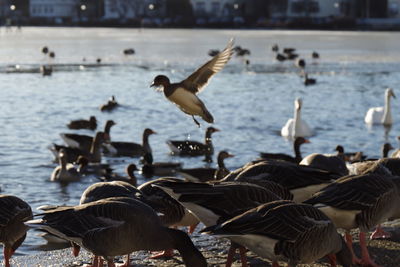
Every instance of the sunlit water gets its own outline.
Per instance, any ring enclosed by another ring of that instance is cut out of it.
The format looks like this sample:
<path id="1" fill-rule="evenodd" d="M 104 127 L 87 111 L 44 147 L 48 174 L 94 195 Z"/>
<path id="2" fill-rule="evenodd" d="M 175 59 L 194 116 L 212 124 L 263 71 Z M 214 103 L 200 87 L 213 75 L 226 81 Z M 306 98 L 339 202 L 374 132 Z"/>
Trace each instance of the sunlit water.
<path id="1" fill-rule="evenodd" d="M 16 195 L 29 202 L 34 209 L 42 204 L 77 204 L 81 193 L 89 185 L 97 180 L 93 177 L 87 177 L 66 187 L 48 180 L 55 165 L 48 147 L 51 143 L 62 143 L 58 133 L 70 131 L 65 126 L 68 120 L 96 116 L 102 129 L 106 120 L 112 119 L 118 124 L 111 129 L 112 140 L 141 142 L 142 130 L 148 126 L 159 133 L 150 138 L 155 161 L 182 161 L 185 167 L 203 166 L 202 158 L 180 158 L 168 156 L 167 139 L 182 139 L 203 140 L 206 123 L 202 121 L 202 128 L 198 129 L 190 117 L 183 114 L 162 95 L 149 88 L 152 79 L 158 74 L 167 74 L 173 82 L 183 79 L 208 59 L 208 49 L 222 49 L 232 36 L 240 46 L 251 49 L 250 65 L 247 69 L 239 58 L 233 58 L 222 72 L 216 75 L 200 96 L 215 117 L 215 126 L 221 130 L 212 137 L 216 151 L 227 150 L 237 156 L 225 162 L 231 170 L 257 157 L 260 151 L 292 153 L 291 143 L 279 135 L 280 129 L 293 114 L 293 102 L 296 97 L 303 97 L 303 118 L 317 131 L 310 143 L 301 147 L 304 155 L 314 152 L 331 153 L 337 144 L 342 144 L 347 151 L 362 151 L 372 157 L 380 157 L 380 146 L 387 140 L 397 147 L 396 139 L 400 128 L 399 102 L 396 98 L 392 103 L 394 124 L 386 138 L 383 127 L 378 126 L 368 130 L 363 120 L 368 107 L 383 106 L 385 87 L 392 87 L 399 96 L 400 66 L 400 33 L 343 32 L 232 30 L 169 30 L 46 28 L 23 28 L 21 32 L 6 33 L 4 29 L 0 30 L 0 183 L 2 193 Z M 310 75 L 318 80 L 318 85 L 305 87 L 292 62 L 275 63 L 270 48 L 273 43 L 297 48 L 301 56 L 311 63 L 310 55 L 314 49 L 322 55 L 319 64 L 307 64 Z M 31 231 L 17 254 L 35 253 L 45 241 Z M 111 113 L 101 113 L 98 107 L 114 94 L 122 106 Z M 104 158 L 103 162 L 110 162 L 120 174 L 130 162 L 138 163 L 138 159 L 122 158 Z M 37 71 L 39 65 L 45 63 L 58 64 L 56 70 L 51 77 L 42 77 Z M 51 63 L 40 52 L 44 44 L 56 52 L 56 59 Z M 130 47 L 136 49 L 136 56 L 125 57 L 120 51 Z M 78 67 L 84 57 L 90 66 Z M 95 61 L 100 56 L 103 65 L 96 65 Z M 84 134 L 93 134 L 89 131 L 79 131 Z M 140 184 L 145 179 L 139 177 Z"/>

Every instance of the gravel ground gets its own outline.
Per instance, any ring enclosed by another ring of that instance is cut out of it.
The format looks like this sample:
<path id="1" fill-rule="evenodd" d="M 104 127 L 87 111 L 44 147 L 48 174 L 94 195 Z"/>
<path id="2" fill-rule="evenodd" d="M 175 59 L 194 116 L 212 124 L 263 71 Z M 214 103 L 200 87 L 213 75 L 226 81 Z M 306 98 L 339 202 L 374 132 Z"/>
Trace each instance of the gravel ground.
<path id="1" fill-rule="evenodd" d="M 11 264 L 13 267 L 18 266 L 30 267 L 37 266 L 50 267 L 61 266 L 74 267 L 79 266 L 90 261 L 90 256 L 86 251 L 82 250 L 78 258 L 73 258 L 70 248 L 43 252 L 33 255 L 16 257 L 12 258 Z M 400 221 L 396 221 L 395 223 L 385 224 L 384 229 L 392 234 L 391 238 L 387 240 L 373 240 L 369 242 L 369 248 L 371 255 L 377 263 L 384 267 L 400 267 Z M 229 243 L 227 240 L 220 240 L 208 235 L 201 235 L 196 232 L 192 237 L 196 245 L 202 252 L 206 258 L 209 266 L 224 266 L 227 251 Z M 169 266 L 180 267 L 184 266 L 178 254 L 173 258 L 168 260 L 164 259 L 153 260 L 148 258 L 150 254 L 149 252 L 141 251 L 132 254 L 132 263 L 136 266 L 142 267 L 147 266 L 155 266 L 164 267 Z M 260 266 L 267 267 L 271 266 L 270 262 L 257 257 L 255 254 L 248 252 L 248 261 L 251 266 Z M 303 265 L 297 265 L 304 267 L 315 267 L 330 266 L 326 261 L 322 260 L 318 263 Z M 355 240 L 355 246 L 356 252 L 359 256 L 358 237 L 357 239 L 358 231 L 352 233 Z M 236 267 L 240 267 L 241 263 L 237 259 L 232 266 Z M 287 266 L 282 263 L 281 266 Z"/>

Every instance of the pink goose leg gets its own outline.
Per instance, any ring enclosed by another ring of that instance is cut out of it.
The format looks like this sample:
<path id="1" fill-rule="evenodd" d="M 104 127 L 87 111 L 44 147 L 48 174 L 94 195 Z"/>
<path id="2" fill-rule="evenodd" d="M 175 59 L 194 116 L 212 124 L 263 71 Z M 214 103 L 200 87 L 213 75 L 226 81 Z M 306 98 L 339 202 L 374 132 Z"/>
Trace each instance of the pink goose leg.
<path id="1" fill-rule="evenodd" d="M 353 248 L 352 237 L 350 233 L 346 232 L 345 235 L 345 237 L 346 243 L 352 255 L 352 263 L 355 264 L 361 264 L 361 259 L 358 258 L 355 254 Z"/>
<path id="2" fill-rule="evenodd" d="M 360 232 L 359 237 L 360 241 L 361 253 L 362 254 L 361 265 L 364 267 L 382 267 L 374 262 L 370 257 L 367 247 L 366 239 L 366 235 L 364 232 Z"/>

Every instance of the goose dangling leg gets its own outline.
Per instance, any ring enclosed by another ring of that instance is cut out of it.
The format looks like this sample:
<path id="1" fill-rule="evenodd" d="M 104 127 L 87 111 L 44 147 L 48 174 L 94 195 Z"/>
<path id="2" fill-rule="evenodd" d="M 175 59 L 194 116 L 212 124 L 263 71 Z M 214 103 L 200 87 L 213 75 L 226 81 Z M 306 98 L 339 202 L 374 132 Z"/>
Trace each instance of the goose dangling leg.
<path id="1" fill-rule="evenodd" d="M 374 262 L 370 257 L 367 247 L 366 239 L 366 235 L 365 232 L 360 232 L 359 236 L 361 251 L 362 258 L 361 261 L 361 266 L 366 267 L 382 267 Z"/>
<path id="2" fill-rule="evenodd" d="M 236 246 L 232 245 L 234 244 L 232 242 L 231 245 L 228 251 L 227 260 L 225 266 L 226 267 L 230 267 L 232 265 L 233 261 L 233 257 L 236 251 Z"/>
<path id="3" fill-rule="evenodd" d="M 347 233 L 346 231 L 345 236 L 346 243 L 352 255 L 352 260 L 353 264 L 361 264 L 361 259 L 358 258 L 355 254 L 353 249 L 352 238 L 351 234 L 348 231 Z"/>
<path id="4" fill-rule="evenodd" d="M 200 123 L 196 120 L 194 116 L 192 115 L 193 120 L 199 128 L 201 127 Z"/>
<path id="5" fill-rule="evenodd" d="M 382 225 L 378 225 L 373 233 L 370 235 L 370 239 L 384 239 L 392 237 L 390 233 L 383 230 L 381 226 Z"/>
<path id="6" fill-rule="evenodd" d="M 107 267 L 115 267 L 115 265 L 113 259 L 109 260 L 107 260 Z"/>

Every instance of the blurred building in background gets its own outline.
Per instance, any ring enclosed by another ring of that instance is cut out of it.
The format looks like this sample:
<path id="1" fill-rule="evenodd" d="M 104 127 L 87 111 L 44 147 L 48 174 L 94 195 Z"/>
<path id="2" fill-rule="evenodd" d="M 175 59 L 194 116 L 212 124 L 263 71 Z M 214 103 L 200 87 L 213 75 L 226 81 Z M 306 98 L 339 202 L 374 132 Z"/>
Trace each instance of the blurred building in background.
<path id="1" fill-rule="evenodd" d="M 70 25 L 93 26 L 123 26 L 166 27 L 196 27 L 235 28 L 240 27 L 287 28 L 347 29 L 368 28 L 380 28 L 395 29 L 400 23 L 400 0 L 0 0 L 0 24 L 7 25 L 11 20 L 13 24 L 36 25 Z"/>

